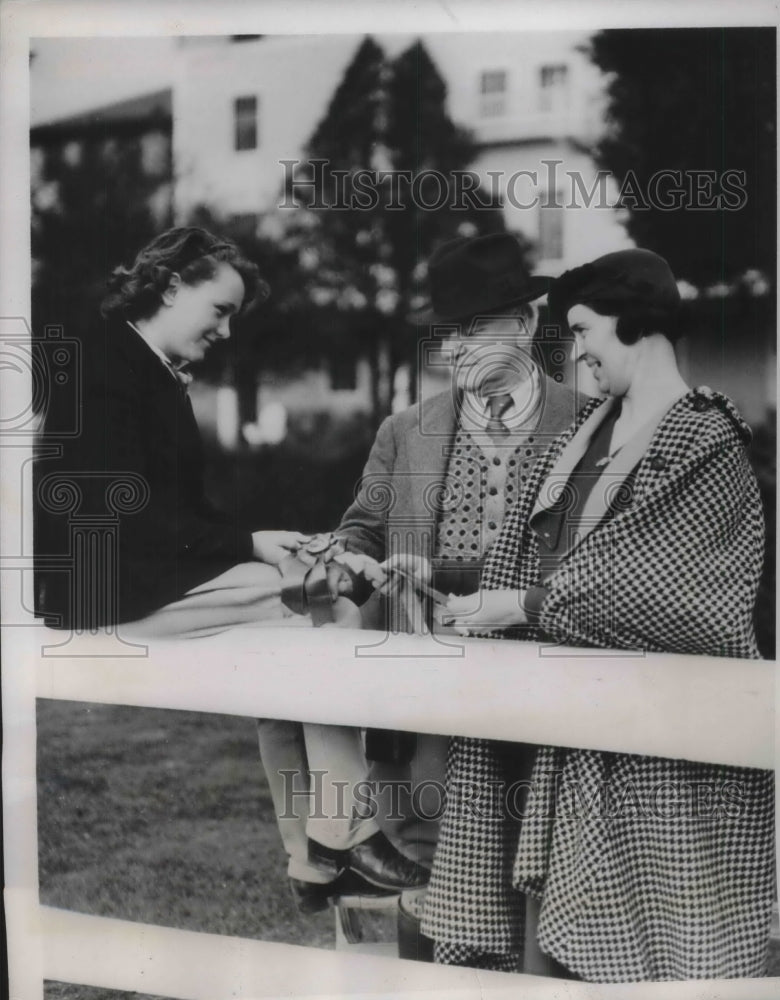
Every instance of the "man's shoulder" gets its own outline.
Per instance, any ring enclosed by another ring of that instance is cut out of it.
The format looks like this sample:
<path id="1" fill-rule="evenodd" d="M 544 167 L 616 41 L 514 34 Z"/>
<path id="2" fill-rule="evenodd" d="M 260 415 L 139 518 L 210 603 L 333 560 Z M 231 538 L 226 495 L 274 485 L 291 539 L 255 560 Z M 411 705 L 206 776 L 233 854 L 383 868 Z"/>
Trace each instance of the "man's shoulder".
<path id="1" fill-rule="evenodd" d="M 444 390 L 415 403 L 388 417 L 386 422 L 394 431 L 401 433 L 444 419 L 451 418 L 455 411 L 455 403 L 452 390 Z"/>
<path id="2" fill-rule="evenodd" d="M 573 387 L 559 382 L 545 374 L 542 378 L 541 385 L 543 396 L 544 419 L 553 423 L 563 429 L 573 422 L 580 411 L 593 398 Z"/>

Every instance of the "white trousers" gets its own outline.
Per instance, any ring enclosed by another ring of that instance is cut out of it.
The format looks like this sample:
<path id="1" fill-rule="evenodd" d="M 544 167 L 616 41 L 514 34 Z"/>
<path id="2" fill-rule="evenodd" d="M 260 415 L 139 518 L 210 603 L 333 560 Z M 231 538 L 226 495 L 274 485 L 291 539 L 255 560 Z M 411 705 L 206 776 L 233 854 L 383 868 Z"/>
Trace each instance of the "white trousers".
<path id="1" fill-rule="evenodd" d="M 266 719 L 258 722 L 259 747 L 288 860 L 288 875 L 308 881 L 327 882 L 333 878 L 334 870 L 308 861 L 308 842 L 310 838 L 331 849 L 345 850 L 378 832 L 376 821 L 361 815 L 368 769 L 358 728 Z M 276 568 L 260 562 L 238 564 L 219 576 L 192 589 L 180 599 L 151 613 L 147 618 L 121 626 L 124 638 L 199 638 L 239 628 L 262 627 L 312 627 L 309 616 L 294 615 L 280 601 L 280 574 Z"/>

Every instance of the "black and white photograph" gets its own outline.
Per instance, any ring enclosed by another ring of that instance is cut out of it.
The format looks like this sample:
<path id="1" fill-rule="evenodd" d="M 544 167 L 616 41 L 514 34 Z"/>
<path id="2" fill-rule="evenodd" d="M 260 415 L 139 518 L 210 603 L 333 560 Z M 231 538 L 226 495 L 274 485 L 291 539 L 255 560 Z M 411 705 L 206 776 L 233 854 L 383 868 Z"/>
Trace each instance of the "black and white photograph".
<path id="1" fill-rule="evenodd" d="M 634 18 L 603 4 L 416 4 L 224 5 L 89 3 L 3 5 L 3 77 L 0 83 L 5 220 L 0 222 L 2 543 L 4 873 L 9 995 L 14 1000 L 213 1000 L 289 996 L 453 996 L 759 998 L 774 996 L 780 975 L 776 808 L 777 14 L 770 3 L 649 5 Z"/>

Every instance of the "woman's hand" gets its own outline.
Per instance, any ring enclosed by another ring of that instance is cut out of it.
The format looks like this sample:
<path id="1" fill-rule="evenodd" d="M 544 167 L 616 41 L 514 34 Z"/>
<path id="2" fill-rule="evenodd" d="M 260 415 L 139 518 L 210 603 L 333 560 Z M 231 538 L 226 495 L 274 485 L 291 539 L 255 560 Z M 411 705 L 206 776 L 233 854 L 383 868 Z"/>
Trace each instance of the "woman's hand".
<path id="1" fill-rule="evenodd" d="M 391 594 L 397 588 L 401 575 L 405 576 L 415 583 L 426 584 L 430 582 L 432 572 L 429 560 L 425 557 L 408 553 L 396 553 L 384 562 L 377 565 L 374 574 L 367 577 L 378 592 L 383 595 Z"/>
<path id="2" fill-rule="evenodd" d="M 297 551 L 310 540 L 310 536 L 295 531 L 269 530 L 267 531 L 257 531 L 252 534 L 253 548 L 253 557 L 258 560 L 271 565 L 278 565 L 283 559 Z"/>
<path id="3" fill-rule="evenodd" d="M 452 627 L 458 634 L 467 635 L 474 631 L 487 631 L 525 624 L 528 619 L 522 603 L 525 592 L 514 590 L 481 590 L 475 594 L 464 596 L 451 596 L 446 606 L 436 608 L 436 616 L 442 625 Z"/>
<path id="4" fill-rule="evenodd" d="M 331 593 L 334 598 L 338 595 L 352 596 L 355 588 L 355 582 L 354 577 L 363 577 L 372 583 L 381 572 L 379 565 L 376 560 L 371 557 L 360 553 L 344 552 L 334 556 L 327 566 L 328 580 Z"/>

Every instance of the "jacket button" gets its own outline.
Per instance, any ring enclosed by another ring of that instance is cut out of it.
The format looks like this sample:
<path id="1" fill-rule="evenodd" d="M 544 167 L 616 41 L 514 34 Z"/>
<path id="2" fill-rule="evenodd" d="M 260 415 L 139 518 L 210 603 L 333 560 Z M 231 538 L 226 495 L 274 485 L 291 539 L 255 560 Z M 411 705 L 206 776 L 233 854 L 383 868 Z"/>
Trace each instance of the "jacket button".
<path id="1" fill-rule="evenodd" d="M 699 412 L 703 412 L 709 409 L 712 404 L 710 400 L 705 398 L 701 396 L 697 396 L 694 401 L 693 406 L 695 411 Z"/>
<path id="2" fill-rule="evenodd" d="M 654 455 L 649 461 L 649 467 L 654 471 L 661 471 L 667 467 L 668 463 L 666 458 L 662 455 Z"/>

